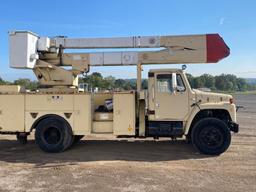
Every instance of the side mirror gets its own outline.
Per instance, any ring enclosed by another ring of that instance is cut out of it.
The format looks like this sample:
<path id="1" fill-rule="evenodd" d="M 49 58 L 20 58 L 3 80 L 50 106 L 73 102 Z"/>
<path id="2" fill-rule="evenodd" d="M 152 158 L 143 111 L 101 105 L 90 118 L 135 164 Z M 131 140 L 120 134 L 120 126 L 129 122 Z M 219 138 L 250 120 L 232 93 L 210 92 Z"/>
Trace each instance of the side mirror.
<path id="1" fill-rule="evenodd" d="M 175 93 L 177 89 L 177 80 L 176 73 L 172 73 L 172 87 L 173 93 Z"/>

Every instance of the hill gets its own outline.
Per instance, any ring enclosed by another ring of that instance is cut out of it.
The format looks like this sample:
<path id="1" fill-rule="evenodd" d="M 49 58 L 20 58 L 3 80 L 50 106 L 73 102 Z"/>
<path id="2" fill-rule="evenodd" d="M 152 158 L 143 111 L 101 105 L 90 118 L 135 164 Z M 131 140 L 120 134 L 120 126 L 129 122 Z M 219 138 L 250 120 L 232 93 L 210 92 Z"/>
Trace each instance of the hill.
<path id="1" fill-rule="evenodd" d="M 256 85 L 256 78 L 247 78 L 245 79 L 247 83 L 252 85 Z"/>

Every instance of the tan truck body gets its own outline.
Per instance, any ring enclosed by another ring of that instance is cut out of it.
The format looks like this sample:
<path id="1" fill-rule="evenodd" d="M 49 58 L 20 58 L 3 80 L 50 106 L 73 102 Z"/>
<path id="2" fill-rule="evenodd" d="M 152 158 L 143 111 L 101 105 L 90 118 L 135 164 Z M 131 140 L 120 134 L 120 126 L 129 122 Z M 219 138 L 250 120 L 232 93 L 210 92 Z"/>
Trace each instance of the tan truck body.
<path id="1" fill-rule="evenodd" d="M 24 132 L 29 133 L 35 128 L 38 122 L 49 115 L 55 114 L 65 119 L 70 124 L 74 135 L 86 135 L 102 133 L 112 134 L 118 136 L 136 136 L 135 130 L 137 105 L 136 104 L 136 95 L 134 91 L 124 92 L 102 93 L 80 93 L 54 94 L 34 93 L 30 92 L 26 93 L 22 92 L 18 86 L 11 86 L 8 90 L 4 89 L 0 95 L 0 132 Z M 183 128 L 185 136 L 188 133 L 192 122 L 195 116 L 202 110 L 221 110 L 225 111 L 229 114 L 232 121 L 236 123 L 236 116 L 235 105 L 230 103 L 232 96 L 224 94 L 208 93 L 191 89 L 187 80 L 182 70 L 176 69 L 162 69 L 160 70 L 150 70 L 150 73 L 154 73 L 154 77 L 149 77 L 149 82 L 148 91 L 143 91 L 145 95 L 143 99 L 147 104 L 145 109 L 149 121 L 179 121 L 183 122 Z M 180 92 L 158 92 L 157 75 L 164 75 L 173 73 L 180 75 L 185 86 L 185 90 Z M 105 99 L 113 99 L 113 113 L 95 112 L 98 106 L 104 104 Z M 202 100 L 198 106 L 193 105 L 197 100 Z M 154 110 L 154 115 L 149 112 Z M 141 135 L 146 136 L 145 132 Z"/>
<path id="2" fill-rule="evenodd" d="M 133 92 L 113 93 L 112 94 L 98 93 L 93 94 L 89 93 L 61 94 L 20 93 L 8 93 L 0 95 L 0 131 L 2 132 L 11 133 L 24 132 L 28 133 L 32 131 L 40 120 L 45 117 L 51 115 L 57 115 L 65 119 L 71 127 L 74 135 L 87 135 L 101 133 L 108 133 L 116 135 L 135 135 L 135 93 Z M 94 109 L 101 104 L 104 104 L 105 98 L 113 98 L 114 104 L 114 113 L 100 113 L 94 112 Z M 109 115 L 113 118 L 108 118 Z"/>
<path id="3" fill-rule="evenodd" d="M 204 154 L 219 154 L 224 152 L 230 144 L 230 131 L 238 132 L 238 126 L 236 122 L 236 111 L 232 96 L 221 94 L 201 92 L 191 88 L 183 70 L 179 69 L 160 69 L 150 70 L 148 74 L 148 90 L 141 90 L 141 78 L 142 65 L 151 64 L 204 63 L 215 63 L 229 55 L 230 51 L 221 37 L 217 34 L 172 36 L 143 36 L 108 38 L 72 38 L 58 37 L 54 38 L 42 37 L 27 31 L 15 31 L 10 33 L 10 64 L 11 68 L 29 69 L 33 70 L 40 84 L 49 88 L 30 91 L 18 86 L 0 86 L 0 134 L 16 134 L 19 141 L 26 142 L 27 136 L 35 129 L 35 139 L 40 148 L 47 152 L 60 152 L 66 150 L 84 135 L 97 134 L 112 134 L 116 136 L 131 137 L 169 137 L 173 138 L 186 136 Z M 84 92 L 80 93 L 78 86 L 78 75 L 88 72 L 90 67 L 101 66 L 127 66 L 137 65 L 137 91 L 96 93 Z M 146 51 L 129 51 L 81 53 L 65 53 L 63 49 L 100 49 L 111 48 L 115 49 L 124 48 L 152 48 Z M 108 110 L 108 105 L 114 106 Z M 160 50 L 151 50 L 158 47 Z"/>

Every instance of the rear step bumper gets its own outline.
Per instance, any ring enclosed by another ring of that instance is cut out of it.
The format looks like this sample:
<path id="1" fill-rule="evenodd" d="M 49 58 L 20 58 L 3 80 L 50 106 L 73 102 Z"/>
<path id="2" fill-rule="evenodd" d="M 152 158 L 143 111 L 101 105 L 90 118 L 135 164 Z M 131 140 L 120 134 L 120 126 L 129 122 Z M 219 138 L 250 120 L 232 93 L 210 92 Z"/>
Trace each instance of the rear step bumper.
<path id="1" fill-rule="evenodd" d="M 236 123 L 232 121 L 229 123 L 229 126 L 230 130 L 234 132 L 234 133 L 238 133 L 239 131 L 239 124 Z"/>

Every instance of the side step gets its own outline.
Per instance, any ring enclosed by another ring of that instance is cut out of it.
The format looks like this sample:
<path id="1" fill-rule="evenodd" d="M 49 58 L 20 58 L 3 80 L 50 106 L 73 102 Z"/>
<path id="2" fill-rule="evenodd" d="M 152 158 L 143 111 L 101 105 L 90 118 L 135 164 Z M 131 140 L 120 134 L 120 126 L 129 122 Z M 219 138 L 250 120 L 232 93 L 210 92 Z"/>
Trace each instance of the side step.
<path id="1" fill-rule="evenodd" d="M 146 130 L 146 136 L 155 137 L 169 137 L 176 136 L 178 137 L 183 135 L 184 133 L 183 126 L 183 122 L 181 121 L 149 121 Z"/>

